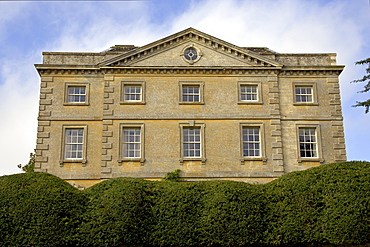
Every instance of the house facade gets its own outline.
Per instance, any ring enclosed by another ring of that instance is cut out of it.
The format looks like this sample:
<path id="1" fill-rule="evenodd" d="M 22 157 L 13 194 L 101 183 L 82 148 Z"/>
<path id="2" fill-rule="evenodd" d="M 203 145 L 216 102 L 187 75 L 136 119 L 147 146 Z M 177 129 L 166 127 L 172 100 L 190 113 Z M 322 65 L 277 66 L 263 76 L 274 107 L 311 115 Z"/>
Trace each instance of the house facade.
<path id="1" fill-rule="evenodd" d="M 257 183 L 266 183 L 289 172 L 302 170 L 327 163 L 346 161 L 346 156 L 338 76 L 345 66 L 336 65 L 336 54 L 281 54 L 265 48 L 239 47 L 194 29 L 190 28 L 141 47 L 118 45 L 99 53 L 43 52 L 43 63 L 35 65 L 41 79 L 35 170 L 50 173 L 81 186 L 87 187 L 105 179 L 117 177 L 133 177 L 156 180 L 162 178 L 166 173 L 179 169 L 181 177 L 188 181 L 224 179 Z"/>

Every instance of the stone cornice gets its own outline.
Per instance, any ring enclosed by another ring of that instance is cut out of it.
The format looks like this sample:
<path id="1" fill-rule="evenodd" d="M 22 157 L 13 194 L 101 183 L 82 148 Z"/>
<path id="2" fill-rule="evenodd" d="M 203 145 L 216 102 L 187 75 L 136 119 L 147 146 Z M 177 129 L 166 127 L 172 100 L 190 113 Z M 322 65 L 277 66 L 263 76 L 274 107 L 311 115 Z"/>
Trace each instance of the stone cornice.
<path id="1" fill-rule="evenodd" d="M 282 69 L 279 75 L 280 76 L 319 76 L 326 75 L 324 76 L 330 75 L 339 76 L 342 71 L 343 71 L 344 67 L 344 66 L 340 65 L 336 65 L 334 66 L 284 66 L 283 71 Z"/>
<path id="2" fill-rule="evenodd" d="M 161 75 L 170 74 L 187 75 L 191 74 L 196 75 L 210 75 L 214 74 L 231 75 L 268 75 L 291 76 L 318 76 L 329 75 L 338 76 L 343 70 L 344 66 L 296 66 L 274 67 L 251 67 L 247 66 L 243 67 L 221 67 L 223 66 L 215 67 L 102 67 L 86 65 L 50 65 L 36 64 L 35 66 L 40 75 L 75 75 L 120 74 L 137 74 L 156 75 L 163 74 Z"/>
<path id="3" fill-rule="evenodd" d="M 40 64 L 35 64 L 35 68 L 36 68 L 40 76 L 53 74 L 54 75 L 58 74 L 61 75 L 93 75 L 102 74 L 102 72 L 98 66 L 90 65 L 60 65 Z"/>
<path id="4" fill-rule="evenodd" d="M 96 117 L 98 116 L 92 117 L 67 117 L 63 116 L 57 117 L 59 116 L 49 117 L 39 117 L 38 120 L 41 121 L 92 121 L 115 120 L 123 120 L 121 121 L 130 120 L 165 120 L 195 120 L 193 119 L 202 120 L 238 120 L 242 121 L 247 120 L 253 120 L 257 121 L 262 120 L 273 120 L 278 119 L 282 121 L 308 121 L 312 122 L 317 121 L 341 121 L 344 119 L 341 117 L 317 117 L 313 118 L 303 117 L 295 117 L 297 118 L 274 116 L 265 116 L 261 115 L 255 116 L 221 116 L 217 117 L 211 116 L 206 117 L 194 116 L 162 116 L 140 115 L 139 117 L 135 115 L 126 115 L 124 116 L 110 116 Z"/>

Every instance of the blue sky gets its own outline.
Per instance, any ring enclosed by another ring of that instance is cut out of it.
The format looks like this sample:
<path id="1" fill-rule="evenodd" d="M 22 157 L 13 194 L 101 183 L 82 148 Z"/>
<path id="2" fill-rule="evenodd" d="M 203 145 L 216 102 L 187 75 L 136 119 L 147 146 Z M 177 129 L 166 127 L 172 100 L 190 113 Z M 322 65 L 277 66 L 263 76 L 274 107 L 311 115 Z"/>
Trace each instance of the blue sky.
<path id="1" fill-rule="evenodd" d="M 42 52 L 74 51 L 83 52 L 99 52 L 118 44 L 142 46 L 149 43 L 187 28 L 191 27 L 239 46 L 248 47 L 267 47 L 279 53 L 337 53 L 337 63 L 346 66 L 340 77 L 342 103 L 345 122 L 345 134 L 348 160 L 370 160 L 370 114 L 364 114 L 364 109 L 351 107 L 356 101 L 370 98 L 369 94 L 358 94 L 364 85 L 350 83 L 351 80 L 361 78 L 365 72 L 365 67 L 354 66 L 354 61 L 370 57 L 370 11 L 369 0 L 236 0 L 148 0 L 140 1 L 0 1 L 0 160 L 0 175 L 18 173 L 17 165 L 27 163 L 29 154 L 36 147 L 37 118 L 39 90 L 39 77 L 33 65 L 42 63 Z"/>

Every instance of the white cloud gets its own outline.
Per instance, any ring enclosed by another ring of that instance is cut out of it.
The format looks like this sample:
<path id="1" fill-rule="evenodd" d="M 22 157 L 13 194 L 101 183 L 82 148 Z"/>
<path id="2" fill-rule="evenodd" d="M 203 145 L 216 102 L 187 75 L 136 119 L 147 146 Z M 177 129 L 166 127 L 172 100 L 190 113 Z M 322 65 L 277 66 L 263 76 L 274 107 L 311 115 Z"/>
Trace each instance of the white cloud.
<path id="1" fill-rule="evenodd" d="M 20 171 L 17 167 L 18 164 L 26 164 L 29 159 L 29 154 L 36 146 L 36 138 L 38 99 L 38 76 L 33 66 L 34 56 L 30 57 L 25 57 L 23 61 L 13 60 L 1 61 L 2 65 L 0 71 L 2 75 L 2 84 L 0 84 L 0 114 L 2 118 L 0 126 L 0 134 L 1 138 L 0 147 L 0 155 L 1 159 L 0 174 L 8 174 L 19 173 Z"/>

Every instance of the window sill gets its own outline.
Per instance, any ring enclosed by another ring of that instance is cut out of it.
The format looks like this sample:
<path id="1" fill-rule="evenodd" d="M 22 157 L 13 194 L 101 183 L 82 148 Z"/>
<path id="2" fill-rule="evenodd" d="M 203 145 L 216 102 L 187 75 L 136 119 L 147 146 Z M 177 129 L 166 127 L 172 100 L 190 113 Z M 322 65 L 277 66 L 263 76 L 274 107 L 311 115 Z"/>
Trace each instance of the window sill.
<path id="1" fill-rule="evenodd" d="M 297 160 L 300 165 L 302 162 L 317 162 L 324 163 L 325 160 L 321 158 L 298 158 L 298 160 Z"/>
<path id="2" fill-rule="evenodd" d="M 61 167 L 65 166 L 64 165 L 64 163 L 80 163 L 83 165 L 81 166 L 86 166 L 87 160 L 85 159 L 65 159 L 63 160 L 62 160 L 59 162 Z"/>
<path id="3" fill-rule="evenodd" d="M 306 103 L 302 103 L 304 102 L 300 103 L 296 102 L 292 104 L 295 106 L 318 106 L 319 104 L 314 102 Z"/>
<path id="4" fill-rule="evenodd" d="M 122 166 L 122 163 L 125 162 L 140 162 L 140 165 L 144 165 L 145 159 L 146 158 L 123 158 L 118 160 L 118 165 L 121 166 Z"/>
<path id="5" fill-rule="evenodd" d="M 262 105 L 263 103 L 264 102 L 256 101 L 240 101 L 236 104 L 241 105 Z"/>
<path id="6" fill-rule="evenodd" d="M 184 163 L 184 161 L 201 161 L 201 164 L 204 165 L 205 165 L 206 161 L 206 158 L 204 158 L 198 157 L 200 158 L 194 157 L 196 158 L 181 158 L 180 161 L 180 165 L 183 165 Z"/>
<path id="7" fill-rule="evenodd" d="M 145 102 L 141 102 L 143 101 L 138 102 L 132 101 L 133 102 L 127 101 L 123 101 L 125 102 L 120 102 L 121 105 L 144 105 L 147 103 Z"/>
<path id="8" fill-rule="evenodd" d="M 204 102 L 179 102 L 180 105 L 204 105 Z"/>
<path id="9" fill-rule="evenodd" d="M 247 161 L 262 161 L 264 165 L 267 163 L 267 158 L 265 157 L 243 157 L 240 159 L 241 165 L 244 165 L 244 162 Z"/>
<path id="10" fill-rule="evenodd" d="M 65 103 L 62 105 L 67 106 L 87 106 L 90 104 L 88 103 Z"/>

